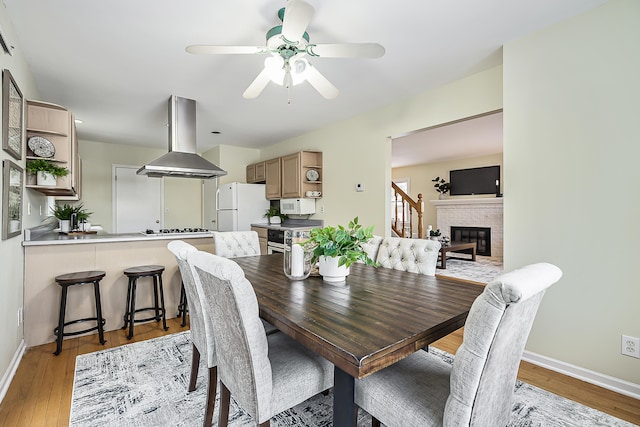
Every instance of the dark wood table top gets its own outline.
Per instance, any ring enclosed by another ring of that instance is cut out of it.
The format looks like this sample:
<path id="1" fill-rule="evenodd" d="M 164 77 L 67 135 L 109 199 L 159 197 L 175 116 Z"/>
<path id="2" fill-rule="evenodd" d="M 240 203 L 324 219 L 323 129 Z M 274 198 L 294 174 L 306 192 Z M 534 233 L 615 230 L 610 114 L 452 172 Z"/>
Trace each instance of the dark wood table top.
<path id="1" fill-rule="evenodd" d="M 310 277 L 303 281 L 289 281 L 283 273 L 282 253 L 233 259 L 241 266 L 256 292 L 261 316 L 285 333 L 328 360 L 354 378 L 361 378 L 390 365 L 463 326 L 472 302 L 485 289 L 482 285 L 441 277 L 434 277 L 384 268 L 376 268 L 354 263 L 345 283 L 325 283 L 321 277 Z"/>

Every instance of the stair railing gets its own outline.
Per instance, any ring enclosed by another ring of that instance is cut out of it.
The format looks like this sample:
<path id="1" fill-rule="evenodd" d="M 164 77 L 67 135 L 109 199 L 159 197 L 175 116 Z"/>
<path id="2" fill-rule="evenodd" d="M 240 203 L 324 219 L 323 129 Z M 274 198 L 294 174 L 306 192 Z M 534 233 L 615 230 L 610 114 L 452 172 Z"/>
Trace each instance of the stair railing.
<path id="1" fill-rule="evenodd" d="M 423 238 L 423 218 L 424 204 L 421 193 L 417 195 L 418 200 L 416 202 L 392 181 L 392 187 L 395 203 L 394 207 L 395 211 L 395 218 L 392 224 L 392 230 L 400 237 L 413 237 L 413 211 L 415 210 L 417 214 L 417 234 L 418 238 Z"/>

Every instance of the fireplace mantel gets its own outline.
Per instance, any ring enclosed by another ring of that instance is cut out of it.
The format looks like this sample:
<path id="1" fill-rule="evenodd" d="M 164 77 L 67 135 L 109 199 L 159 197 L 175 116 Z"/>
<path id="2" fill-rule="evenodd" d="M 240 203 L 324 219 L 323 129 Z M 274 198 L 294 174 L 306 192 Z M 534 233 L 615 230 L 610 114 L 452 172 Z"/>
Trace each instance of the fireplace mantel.
<path id="1" fill-rule="evenodd" d="M 503 204 L 503 197 L 495 197 L 493 198 L 473 198 L 463 199 L 465 198 L 455 199 L 431 200 L 429 201 L 435 206 L 469 205 L 480 205 L 484 204 L 499 205 Z"/>

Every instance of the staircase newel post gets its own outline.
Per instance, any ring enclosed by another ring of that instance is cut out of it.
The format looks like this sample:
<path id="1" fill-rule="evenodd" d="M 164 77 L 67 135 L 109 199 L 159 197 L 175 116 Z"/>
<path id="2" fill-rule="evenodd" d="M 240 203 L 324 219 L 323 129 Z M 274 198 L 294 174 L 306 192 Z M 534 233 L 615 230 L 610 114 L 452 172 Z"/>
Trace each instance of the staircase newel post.
<path id="1" fill-rule="evenodd" d="M 418 238 L 422 239 L 424 237 L 423 234 L 423 220 L 424 202 L 422 198 L 423 197 L 421 193 L 419 193 L 417 197 L 418 199 L 418 206 L 420 207 L 418 211 Z"/>

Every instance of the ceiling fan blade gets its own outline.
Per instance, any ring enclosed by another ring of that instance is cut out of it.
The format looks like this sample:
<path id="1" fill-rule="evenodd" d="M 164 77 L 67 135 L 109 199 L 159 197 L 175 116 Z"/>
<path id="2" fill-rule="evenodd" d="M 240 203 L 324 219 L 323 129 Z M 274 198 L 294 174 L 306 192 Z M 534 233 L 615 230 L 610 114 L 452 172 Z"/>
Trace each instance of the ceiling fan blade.
<path id="1" fill-rule="evenodd" d="M 320 73 L 316 68 L 309 64 L 306 69 L 305 74 L 306 79 L 324 98 L 328 99 L 332 99 L 338 96 L 339 90 Z"/>
<path id="2" fill-rule="evenodd" d="M 301 0 L 289 0 L 285 8 L 281 35 L 288 41 L 292 42 L 296 42 L 300 40 L 305 32 L 311 20 L 314 13 L 314 8 L 309 4 Z"/>
<path id="3" fill-rule="evenodd" d="M 352 44 L 320 44 L 307 46 L 307 53 L 312 56 L 342 58 L 352 57 L 359 58 L 378 58 L 383 56 L 385 52 L 384 47 L 377 43 L 354 43 Z"/>
<path id="4" fill-rule="evenodd" d="M 269 73 L 268 69 L 265 67 L 258 75 L 245 91 L 242 96 L 246 99 L 251 99 L 255 98 L 260 95 L 270 80 Z"/>
<path id="5" fill-rule="evenodd" d="M 269 48 L 265 46 L 228 46 L 206 45 L 190 45 L 185 49 L 188 53 L 197 54 L 257 54 L 269 52 Z"/>

